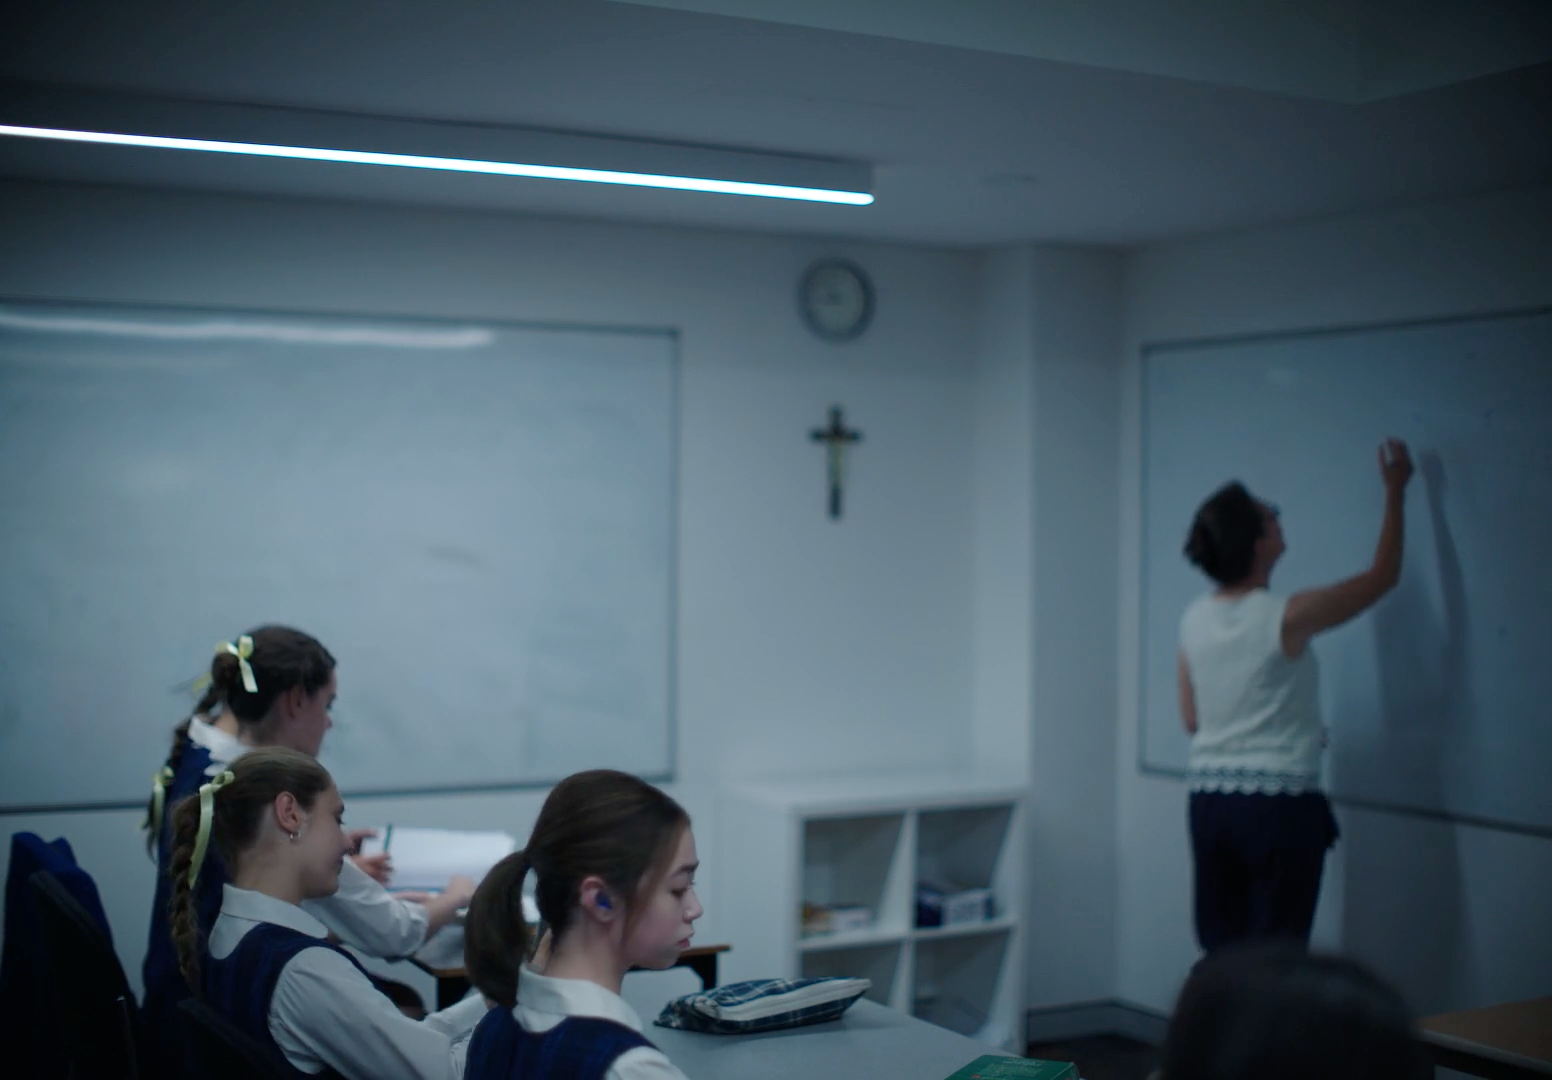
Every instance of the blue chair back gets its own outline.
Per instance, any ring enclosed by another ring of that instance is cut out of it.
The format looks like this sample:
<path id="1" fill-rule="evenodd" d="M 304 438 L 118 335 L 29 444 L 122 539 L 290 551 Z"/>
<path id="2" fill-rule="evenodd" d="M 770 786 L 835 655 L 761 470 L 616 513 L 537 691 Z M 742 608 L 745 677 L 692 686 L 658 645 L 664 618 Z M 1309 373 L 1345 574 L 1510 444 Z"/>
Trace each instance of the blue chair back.
<path id="1" fill-rule="evenodd" d="M 201 1074 L 226 1080 L 289 1080 L 298 1073 L 269 1047 L 253 1038 L 200 999 L 188 997 L 179 1003 L 178 1009 L 188 1051 Z"/>
<path id="2" fill-rule="evenodd" d="M 70 1077 L 110 1080 L 139 1080 L 138 1012 L 135 999 L 107 932 L 51 871 L 34 872 L 29 882 L 38 914 L 48 966 L 48 981 L 65 1040 L 60 1048 L 70 1062 Z"/>
<path id="3" fill-rule="evenodd" d="M 113 1045 L 124 1043 L 121 1030 L 127 1022 L 132 1039 L 138 1022 L 135 1001 L 113 947 L 113 939 L 93 877 L 79 867 L 66 839 L 44 840 L 32 832 L 11 835 L 11 855 L 5 892 L 5 944 L 0 952 L 0 1044 L 6 1047 L 6 1071 L 47 1080 L 62 1080 L 73 1075 L 91 1075 L 72 1065 L 84 1048 L 74 1036 L 74 1012 L 68 1012 L 57 995 L 59 984 L 80 985 L 84 975 L 55 981 L 55 970 L 73 971 L 68 960 L 61 969 L 54 964 L 54 937 L 61 932 L 92 942 L 87 949 L 97 968 L 106 970 L 107 987 L 125 998 L 122 1005 L 109 1000 Z M 40 895 L 32 881 L 41 873 L 51 879 Z M 112 1068 L 104 1077 L 126 1076 Z"/>

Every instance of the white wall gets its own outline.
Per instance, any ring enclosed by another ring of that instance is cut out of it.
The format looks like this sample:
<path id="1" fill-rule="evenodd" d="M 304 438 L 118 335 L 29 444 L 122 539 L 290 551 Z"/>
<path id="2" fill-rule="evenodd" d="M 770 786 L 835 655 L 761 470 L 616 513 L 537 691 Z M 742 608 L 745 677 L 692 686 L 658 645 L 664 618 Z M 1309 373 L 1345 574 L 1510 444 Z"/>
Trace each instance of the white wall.
<path id="1" fill-rule="evenodd" d="M 1194 958 L 1184 786 L 1178 781 L 1140 776 L 1137 770 L 1138 562 L 1139 345 L 1147 341 L 1381 322 L 1493 311 L 1552 303 L 1552 189 L 1541 187 L 1156 247 L 1131 256 L 1126 271 L 1122 407 L 1119 695 L 1117 744 L 1119 886 L 1117 995 L 1165 1011 Z M 1543 995 L 1552 962 L 1552 924 L 1544 898 L 1552 895 L 1552 842 L 1476 828 L 1337 807 L 1344 837 L 1330 860 L 1316 925 L 1317 943 L 1362 957 L 1399 985 L 1417 1010 L 1426 1013 Z"/>
<path id="2" fill-rule="evenodd" d="M 677 328 L 682 348 L 678 778 L 671 790 L 704 819 L 717 781 L 756 774 L 928 769 L 970 764 L 975 741 L 974 580 L 975 257 L 954 252 L 343 204 L 289 202 L 117 189 L 0 183 L 0 296 L 146 302 L 307 311 L 442 316 Z M 6 818 L 3 828 L 67 836 L 102 887 L 115 937 L 137 981 L 153 875 L 140 847 L 137 810 L 119 812 Z M 837 348 L 811 337 L 796 314 L 796 284 L 809 260 L 831 254 L 854 257 L 873 274 L 880 302 L 874 326 L 860 342 Z M 351 818 L 507 828 L 524 837 L 543 793 L 352 801 Z M 853 455 L 843 523 L 826 519 L 824 451 L 807 438 L 835 403 L 866 436 Z M 706 861 L 704 940 L 716 940 L 716 864 Z M 348 688 L 350 642 L 330 642 Z M 171 709 L 171 702 L 124 702 L 126 710 Z M 147 777 L 166 748 L 145 747 Z"/>
<path id="3" fill-rule="evenodd" d="M 1113 772 L 1115 691 L 1117 511 L 1111 497 L 1118 479 L 1119 417 L 1117 413 L 1121 254 L 1094 249 L 1038 248 L 1031 253 L 1034 341 L 1034 584 L 1032 592 L 1034 683 L 1031 813 L 1030 985 L 1032 1006 L 1079 1002 L 1111 997 L 1115 978 L 1116 786 Z"/>
<path id="4" fill-rule="evenodd" d="M 989 772 L 1006 768 L 1009 761 L 1025 763 L 1029 756 L 1033 684 L 1032 608 L 1034 452 L 1032 440 L 1034 351 L 1033 289 L 1028 248 L 1016 247 L 988 252 L 980 262 L 977 290 L 974 499 L 976 526 L 974 661 L 976 764 Z"/>
<path id="5" fill-rule="evenodd" d="M 989 251 L 981 267 L 976 459 L 977 579 L 976 665 L 978 760 L 989 769 L 1018 753 L 1029 763 L 1028 834 L 1026 1000 L 1032 1007 L 1104 999 L 1114 994 L 1115 856 L 1114 700 L 1116 509 L 1119 425 L 1117 377 L 1121 255 L 1097 249 L 1024 246 Z"/>

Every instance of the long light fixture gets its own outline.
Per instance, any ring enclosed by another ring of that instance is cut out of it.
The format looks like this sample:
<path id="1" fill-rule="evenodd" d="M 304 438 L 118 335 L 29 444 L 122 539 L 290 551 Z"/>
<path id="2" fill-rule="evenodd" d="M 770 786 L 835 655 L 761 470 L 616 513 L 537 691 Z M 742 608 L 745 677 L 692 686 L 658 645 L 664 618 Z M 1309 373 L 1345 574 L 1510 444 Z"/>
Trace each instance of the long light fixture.
<path id="1" fill-rule="evenodd" d="M 221 317 L 187 317 L 183 320 L 117 317 L 28 306 L 0 305 L 0 328 L 26 332 L 196 342 L 248 340 L 307 344 L 456 350 L 489 347 L 497 338 L 492 329 L 481 327 L 421 327 L 361 322 L 291 320 L 258 316 L 244 319 Z"/>
<path id="2" fill-rule="evenodd" d="M 487 160 L 259 143 L 0 124 L 0 136 L 70 142 L 198 151 L 227 154 L 374 165 L 703 192 L 859 206 L 871 205 L 875 199 L 869 192 L 748 182 L 700 177 Z"/>

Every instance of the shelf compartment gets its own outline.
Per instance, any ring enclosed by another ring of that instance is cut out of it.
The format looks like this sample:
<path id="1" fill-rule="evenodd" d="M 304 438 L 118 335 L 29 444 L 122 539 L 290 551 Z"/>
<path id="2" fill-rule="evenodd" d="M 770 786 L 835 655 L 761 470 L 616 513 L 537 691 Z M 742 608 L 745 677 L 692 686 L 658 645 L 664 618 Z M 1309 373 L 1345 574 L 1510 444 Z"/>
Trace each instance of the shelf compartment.
<path id="1" fill-rule="evenodd" d="M 913 991 L 912 1012 L 919 1018 L 968 1036 L 976 1036 L 995 1021 L 994 1000 L 1010 945 L 1010 928 L 1004 927 L 987 933 L 944 937 L 931 936 L 915 943 L 915 984 Z"/>
<path id="2" fill-rule="evenodd" d="M 833 977 L 866 978 L 873 982 L 865 997 L 887 1006 L 891 1004 L 905 953 L 905 944 L 900 941 L 891 943 L 805 952 L 802 956 L 800 972 L 803 977 Z"/>
<path id="3" fill-rule="evenodd" d="M 859 904 L 872 911 L 871 930 L 902 931 L 908 927 L 904 890 L 908 860 L 902 852 L 907 819 L 901 812 L 877 815 L 807 819 L 803 824 L 801 902 L 823 905 Z M 799 941 L 805 943 L 839 935 L 802 933 L 802 910 L 794 913 L 799 923 Z M 864 933 L 860 929 L 840 932 L 845 935 Z"/>

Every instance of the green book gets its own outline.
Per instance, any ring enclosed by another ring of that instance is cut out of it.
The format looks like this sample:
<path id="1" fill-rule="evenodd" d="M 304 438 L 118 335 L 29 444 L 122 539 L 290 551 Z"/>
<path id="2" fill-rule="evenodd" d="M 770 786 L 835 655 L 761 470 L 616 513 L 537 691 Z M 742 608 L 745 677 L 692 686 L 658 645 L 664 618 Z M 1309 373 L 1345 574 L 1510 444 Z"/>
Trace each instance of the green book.
<path id="1" fill-rule="evenodd" d="M 950 1076 L 945 1080 L 1080 1080 L 1075 1064 L 1023 1058 L 986 1055 L 973 1061 Z"/>

